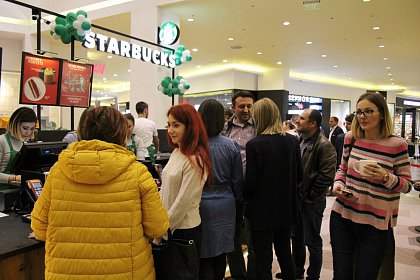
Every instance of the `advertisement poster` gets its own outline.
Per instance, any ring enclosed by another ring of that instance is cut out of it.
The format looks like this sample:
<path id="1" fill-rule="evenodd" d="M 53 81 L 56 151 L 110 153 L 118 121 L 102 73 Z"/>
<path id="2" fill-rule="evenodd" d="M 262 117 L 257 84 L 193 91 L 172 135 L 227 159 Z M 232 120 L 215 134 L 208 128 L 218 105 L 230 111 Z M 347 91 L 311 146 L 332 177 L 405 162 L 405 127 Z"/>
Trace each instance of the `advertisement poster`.
<path id="1" fill-rule="evenodd" d="M 87 64 L 83 64 L 66 61 L 63 62 L 62 73 L 60 103 L 61 106 L 88 107 L 90 106 L 90 100 L 92 81 L 93 65 Z"/>
<path id="2" fill-rule="evenodd" d="M 27 53 L 23 53 L 22 62 L 22 75 L 21 80 L 20 103 L 25 104 L 53 105 L 57 105 L 60 71 L 60 60 L 57 59 L 34 55 Z"/>

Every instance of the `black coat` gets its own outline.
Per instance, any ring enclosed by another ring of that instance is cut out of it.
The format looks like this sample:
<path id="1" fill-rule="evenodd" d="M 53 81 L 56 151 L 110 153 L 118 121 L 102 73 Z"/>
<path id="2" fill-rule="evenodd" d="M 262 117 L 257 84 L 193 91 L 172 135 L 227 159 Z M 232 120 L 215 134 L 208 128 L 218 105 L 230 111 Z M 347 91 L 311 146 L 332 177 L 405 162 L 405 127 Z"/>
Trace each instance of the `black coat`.
<path id="1" fill-rule="evenodd" d="M 338 135 L 343 134 L 344 134 L 344 132 L 341 128 L 337 126 L 335 130 L 333 132 L 331 136 L 331 140 L 330 140 L 334 147 L 336 144 L 336 140 Z"/>
<path id="2" fill-rule="evenodd" d="M 303 170 L 300 153 L 300 148 L 297 139 L 293 136 L 286 133 L 286 136 L 278 135 L 260 135 L 248 142 L 246 146 L 246 155 L 247 159 L 246 174 L 246 182 L 244 190 L 244 198 L 248 203 L 245 211 L 245 215 L 250 221 L 251 230 L 255 228 L 269 230 L 283 228 L 290 228 L 297 220 L 297 186 L 303 177 Z"/>

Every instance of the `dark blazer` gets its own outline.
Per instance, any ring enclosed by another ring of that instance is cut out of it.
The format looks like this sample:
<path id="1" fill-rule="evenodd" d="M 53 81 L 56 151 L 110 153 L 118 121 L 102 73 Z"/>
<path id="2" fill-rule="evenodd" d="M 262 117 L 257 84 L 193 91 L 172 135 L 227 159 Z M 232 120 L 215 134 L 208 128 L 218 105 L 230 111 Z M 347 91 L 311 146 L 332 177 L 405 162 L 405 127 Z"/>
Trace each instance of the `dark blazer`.
<path id="1" fill-rule="evenodd" d="M 336 169 L 338 170 L 339 166 L 340 166 L 343 152 L 343 148 L 345 135 L 344 133 L 337 136 L 336 141 L 335 147 L 337 154 L 337 165 Z"/>
<path id="2" fill-rule="evenodd" d="M 335 146 L 337 137 L 339 135 L 344 134 L 344 132 L 341 128 L 337 126 L 335 130 L 333 132 L 331 136 L 331 142 L 333 145 L 334 146 Z"/>
<path id="3" fill-rule="evenodd" d="M 297 222 L 297 186 L 301 181 L 303 177 L 303 172 L 299 145 L 297 139 L 288 133 L 283 136 L 278 134 L 274 135 L 260 135 L 249 141 L 246 146 L 246 156 L 247 160 L 246 173 L 246 181 L 243 194 L 245 199 L 248 203 L 245 211 L 245 215 L 250 221 L 250 229 L 270 230 L 284 228 L 290 228 Z"/>

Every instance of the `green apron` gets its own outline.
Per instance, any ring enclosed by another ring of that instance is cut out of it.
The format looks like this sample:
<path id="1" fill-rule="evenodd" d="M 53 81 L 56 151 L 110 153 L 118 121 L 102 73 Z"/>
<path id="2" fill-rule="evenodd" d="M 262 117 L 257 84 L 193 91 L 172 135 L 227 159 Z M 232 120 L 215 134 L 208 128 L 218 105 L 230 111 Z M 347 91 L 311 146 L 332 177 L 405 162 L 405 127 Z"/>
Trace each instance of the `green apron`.
<path id="1" fill-rule="evenodd" d="M 126 146 L 126 149 L 132 152 L 136 155 L 137 153 L 136 144 L 134 139 L 134 135 L 133 134 L 131 138 L 132 142 L 131 144 Z"/>
<path id="2" fill-rule="evenodd" d="M 147 147 L 147 149 L 150 159 L 153 164 L 155 164 L 156 159 L 155 154 L 155 149 L 153 145 L 149 145 L 151 146 Z"/>
<path id="3" fill-rule="evenodd" d="M 6 167 L 1 173 L 10 174 L 12 168 L 12 164 L 15 157 L 18 152 L 19 151 L 14 150 L 13 146 L 11 142 L 9 133 L 7 132 L 6 131 L 5 136 L 9 147 L 10 153 L 10 155 L 8 163 Z M 0 184 L 0 190 L 15 188 L 17 187 L 9 184 L 3 183 L 4 184 Z"/>

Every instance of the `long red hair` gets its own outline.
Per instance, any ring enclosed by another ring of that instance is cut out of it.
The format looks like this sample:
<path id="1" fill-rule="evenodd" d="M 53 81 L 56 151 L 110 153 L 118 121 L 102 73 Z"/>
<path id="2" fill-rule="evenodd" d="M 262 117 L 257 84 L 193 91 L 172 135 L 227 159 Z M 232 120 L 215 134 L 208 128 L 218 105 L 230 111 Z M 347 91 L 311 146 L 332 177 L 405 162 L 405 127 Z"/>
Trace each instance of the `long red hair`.
<path id="1" fill-rule="evenodd" d="M 202 176 L 204 176 L 206 170 L 208 174 L 208 178 L 211 178 L 212 169 L 211 160 L 208 142 L 208 138 L 206 130 L 200 115 L 191 104 L 180 104 L 170 108 L 168 111 L 167 116 L 171 115 L 179 122 L 185 125 L 185 131 L 181 143 L 182 148 L 181 153 L 187 156 L 192 164 L 197 163 L 202 171 Z M 173 143 L 171 138 L 167 132 L 168 143 L 175 148 L 180 146 Z"/>

